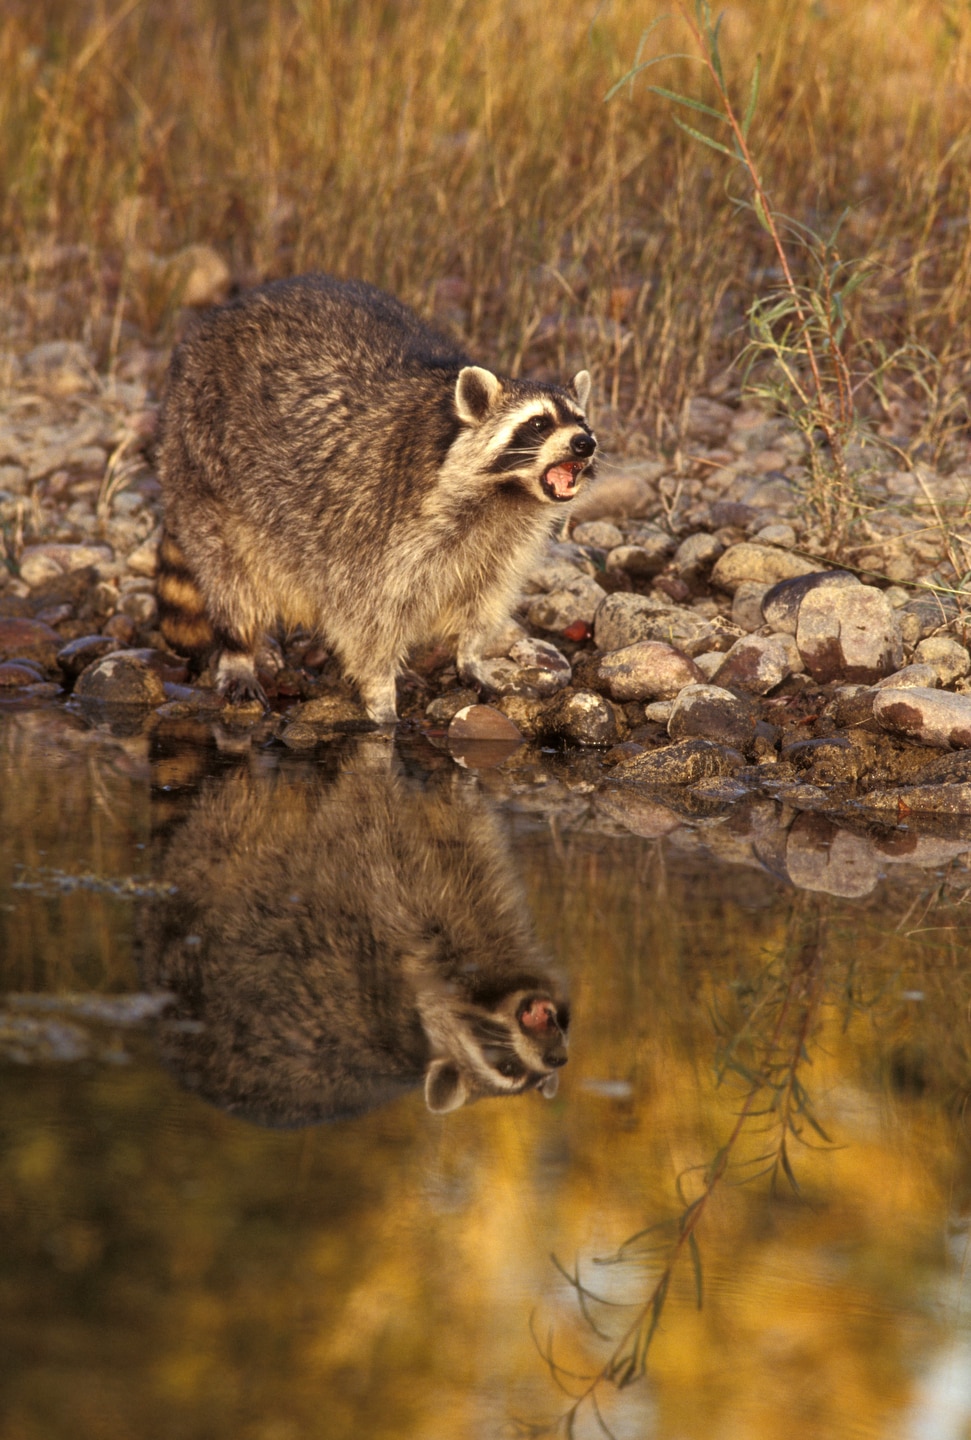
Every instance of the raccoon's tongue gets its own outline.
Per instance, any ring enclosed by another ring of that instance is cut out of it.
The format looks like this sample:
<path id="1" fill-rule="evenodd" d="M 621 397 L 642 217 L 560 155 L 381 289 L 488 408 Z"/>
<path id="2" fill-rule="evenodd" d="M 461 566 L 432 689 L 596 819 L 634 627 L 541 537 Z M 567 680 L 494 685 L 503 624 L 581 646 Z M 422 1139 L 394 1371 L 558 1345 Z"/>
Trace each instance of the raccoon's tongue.
<path id="1" fill-rule="evenodd" d="M 545 480 L 556 496 L 560 498 L 568 498 L 573 494 L 578 466 L 571 464 L 561 464 L 552 467 L 545 473 Z"/>
<path id="2" fill-rule="evenodd" d="M 557 1028 L 555 1008 L 550 1001 L 537 999 L 532 1001 L 523 1011 L 519 1018 L 522 1026 L 529 1030 L 544 1032 Z"/>

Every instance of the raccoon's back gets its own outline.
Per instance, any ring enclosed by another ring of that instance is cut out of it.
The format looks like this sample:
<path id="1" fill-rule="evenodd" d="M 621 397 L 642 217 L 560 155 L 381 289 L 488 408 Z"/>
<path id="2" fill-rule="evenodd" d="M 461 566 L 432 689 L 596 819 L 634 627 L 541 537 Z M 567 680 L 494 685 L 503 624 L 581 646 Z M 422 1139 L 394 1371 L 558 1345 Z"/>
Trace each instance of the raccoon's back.
<path id="1" fill-rule="evenodd" d="M 459 430 L 452 399 L 456 374 L 467 358 L 393 297 L 364 284 L 313 276 L 269 285 L 209 313 L 177 349 L 172 360 L 162 416 L 159 461 L 163 490 L 178 531 L 180 509 L 214 498 L 256 512 L 260 523 L 273 523 L 287 507 L 311 523 L 321 520 L 329 505 L 345 506 L 349 488 L 380 486 L 384 505 L 406 502 L 423 483 L 431 483 Z"/>

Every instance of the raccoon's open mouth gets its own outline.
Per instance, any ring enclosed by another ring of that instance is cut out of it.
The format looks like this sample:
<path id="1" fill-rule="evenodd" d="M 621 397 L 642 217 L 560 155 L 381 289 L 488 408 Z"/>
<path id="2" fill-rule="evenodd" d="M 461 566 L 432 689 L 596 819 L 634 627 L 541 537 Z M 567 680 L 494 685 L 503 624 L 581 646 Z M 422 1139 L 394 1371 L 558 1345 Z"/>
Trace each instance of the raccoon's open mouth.
<path id="1" fill-rule="evenodd" d="M 554 1003 L 546 996 L 530 995 L 523 999 L 517 1009 L 517 1021 L 524 1031 L 542 1036 L 561 1033 Z"/>
<path id="2" fill-rule="evenodd" d="M 585 467 L 585 461 L 566 461 L 550 466 L 541 477 L 541 485 L 547 495 L 555 501 L 565 501 L 573 498 L 577 491 L 579 474 Z"/>

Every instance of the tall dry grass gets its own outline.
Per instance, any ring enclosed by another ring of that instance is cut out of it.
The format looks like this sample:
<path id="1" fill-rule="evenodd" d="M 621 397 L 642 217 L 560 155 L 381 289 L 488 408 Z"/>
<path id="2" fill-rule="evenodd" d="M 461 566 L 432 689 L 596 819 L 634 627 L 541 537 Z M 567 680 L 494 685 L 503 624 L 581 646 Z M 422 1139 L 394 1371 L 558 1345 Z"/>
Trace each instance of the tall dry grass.
<path id="1" fill-rule="evenodd" d="M 649 92 L 644 77 L 606 105 L 603 97 L 634 60 L 643 31 L 664 10 L 657 0 L 562 0 L 555 8 L 531 0 L 7 0 L 0 23 L 0 254 L 9 323 L 27 335 L 85 334 L 103 354 L 133 329 L 165 338 L 177 298 L 157 261 L 195 242 L 216 246 L 240 284 L 315 267 L 375 280 L 456 330 L 471 349 L 507 369 L 564 374 L 585 363 L 596 375 L 601 425 L 656 434 L 676 426 L 684 399 L 714 379 L 742 347 L 745 309 L 773 280 L 773 258 L 754 216 L 736 213 L 720 160 L 676 129 L 669 104 Z M 848 206 L 842 250 L 878 261 L 874 280 L 855 300 L 850 336 L 925 347 L 919 376 L 893 375 L 884 403 L 962 421 L 971 277 L 971 14 L 958 0 L 895 0 L 793 5 L 784 0 L 736 0 L 725 13 L 721 49 L 742 103 L 756 55 L 763 57 L 762 95 L 750 137 L 776 208 L 820 230 Z M 701 67 L 676 60 L 646 78 L 706 98 Z M 670 18 L 647 41 L 658 51 L 687 49 L 677 21 Z"/>

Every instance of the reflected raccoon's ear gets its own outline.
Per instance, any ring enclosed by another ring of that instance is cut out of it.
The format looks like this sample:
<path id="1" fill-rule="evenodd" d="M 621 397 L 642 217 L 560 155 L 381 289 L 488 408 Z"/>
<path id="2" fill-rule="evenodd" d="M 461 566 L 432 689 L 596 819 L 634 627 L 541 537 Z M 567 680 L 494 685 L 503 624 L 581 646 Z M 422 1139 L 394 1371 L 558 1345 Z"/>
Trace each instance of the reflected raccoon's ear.
<path id="1" fill-rule="evenodd" d="M 425 1100 L 428 1110 L 434 1114 L 445 1114 L 457 1109 L 466 1103 L 471 1096 L 465 1079 L 452 1060 L 440 1059 L 431 1062 L 426 1072 L 425 1081 Z"/>
<path id="2" fill-rule="evenodd" d="M 557 1093 L 559 1084 L 559 1072 L 555 1071 L 548 1076 L 544 1080 L 537 1088 L 544 1098 L 549 1099 L 553 1099 Z"/>
<path id="3" fill-rule="evenodd" d="M 587 370 L 582 370 L 573 377 L 572 388 L 581 408 L 586 410 L 591 390 L 591 377 Z"/>
<path id="4" fill-rule="evenodd" d="M 488 370 L 477 366 L 466 366 L 460 371 L 456 384 L 455 397 L 456 409 L 460 420 L 469 425 L 478 425 L 484 420 L 497 401 L 502 389 L 500 380 Z"/>

